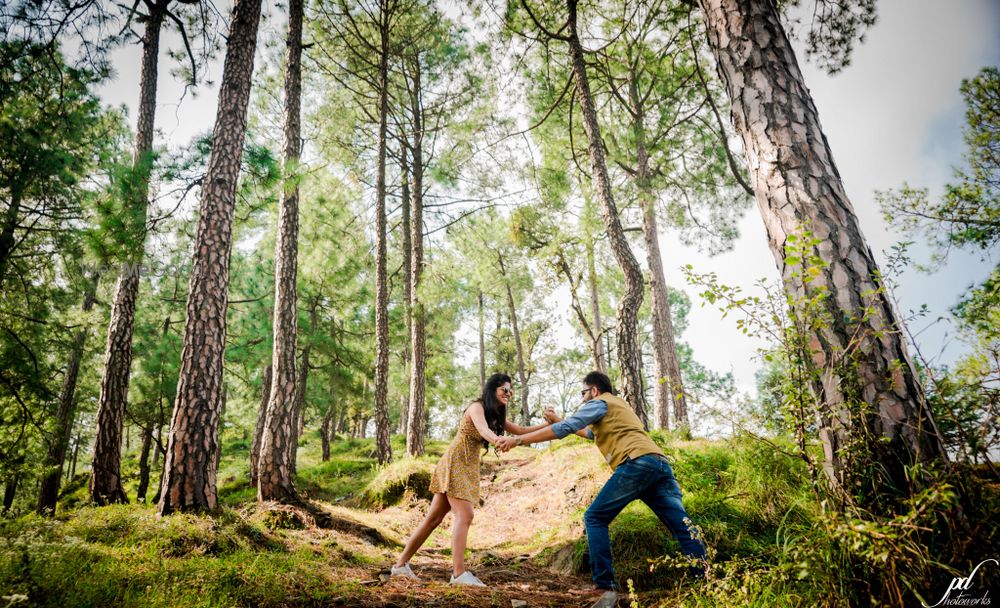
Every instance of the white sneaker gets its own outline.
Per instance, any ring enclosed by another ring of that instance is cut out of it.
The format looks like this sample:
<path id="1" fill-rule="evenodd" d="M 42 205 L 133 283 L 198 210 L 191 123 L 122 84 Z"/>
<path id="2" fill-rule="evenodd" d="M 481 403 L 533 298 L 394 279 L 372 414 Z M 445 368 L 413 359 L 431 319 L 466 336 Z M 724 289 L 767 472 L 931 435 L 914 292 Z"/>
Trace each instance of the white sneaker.
<path id="1" fill-rule="evenodd" d="M 390 573 L 390 577 L 405 577 L 410 578 L 416 580 L 421 580 L 415 574 L 410 567 L 409 563 L 399 567 L 395 566 L 391 567 Z"/>
<path id="2" fill-rule="evenodd" d="M 450 584 L 457 585 L 465 585 L 483 587 L 487 586 L 469 571 L 465 571 L 460 576 L 456 577 L 452 576 L 450 580 Z"/>

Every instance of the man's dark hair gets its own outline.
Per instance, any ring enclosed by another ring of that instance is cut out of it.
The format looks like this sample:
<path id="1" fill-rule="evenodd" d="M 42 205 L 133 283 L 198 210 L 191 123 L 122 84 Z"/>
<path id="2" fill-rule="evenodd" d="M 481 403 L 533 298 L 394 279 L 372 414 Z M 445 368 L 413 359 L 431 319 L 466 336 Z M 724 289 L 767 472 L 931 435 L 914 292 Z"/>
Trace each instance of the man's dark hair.
<path id="1" fill-rule="evenodd" d="M 610 379 L 606 374 L 599 371 L 592 371 L 583 378 L 583 383 L 589 386 L 595 387 L 602 393 L 615 393 Z"/>

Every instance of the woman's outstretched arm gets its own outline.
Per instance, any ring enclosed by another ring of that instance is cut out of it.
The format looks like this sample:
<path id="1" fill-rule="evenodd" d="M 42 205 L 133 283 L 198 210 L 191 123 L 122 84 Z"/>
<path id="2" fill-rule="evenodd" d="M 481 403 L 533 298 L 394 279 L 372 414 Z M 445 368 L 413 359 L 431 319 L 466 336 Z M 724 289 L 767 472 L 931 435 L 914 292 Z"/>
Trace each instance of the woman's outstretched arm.
<path id="1" fill-rule="evenodd" d="M 508 420 L 509 421 L 505 421 L 505 431 L 514 435 L 522 435 L 545 428 L 549 424 L 544 423 L 527 427 L 524 427 Z"/>
<path id="2" fill-rule="evenodd" d="M 485 417 L 483 406 L 480 402 L 476 401 L 471 404 L 467 411 L 471 418 L 477 430 L 483 438 L 490 443 L 496 445 L 500 437 L 490 429 Z"/>

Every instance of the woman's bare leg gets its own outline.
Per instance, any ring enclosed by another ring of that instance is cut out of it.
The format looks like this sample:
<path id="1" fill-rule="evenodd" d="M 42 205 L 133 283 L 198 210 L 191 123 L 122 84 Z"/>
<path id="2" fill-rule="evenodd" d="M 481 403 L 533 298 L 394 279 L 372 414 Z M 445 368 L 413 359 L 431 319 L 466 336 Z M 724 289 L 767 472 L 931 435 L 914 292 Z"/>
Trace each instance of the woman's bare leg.
<path id="1" fill-rule="evenodd" d="M 454 520 L 452 536 L 453 576 L 459 576 L 465 571 L 464 554 L 466 547 L 468 532 L 474 517 L 472 502 L 448 496 L 447 498 L 454 516 Z"/>
<path id="2" fill-rule="evenodd" d="M 402 553 L 396 563 L 395 567 L 400 567 L 408 563 L 410 559 L 439 525 L 452 506 L 444 493 L 434 493 L 428 512 L 424 519 L 412 534 L 406 544 Z"/>

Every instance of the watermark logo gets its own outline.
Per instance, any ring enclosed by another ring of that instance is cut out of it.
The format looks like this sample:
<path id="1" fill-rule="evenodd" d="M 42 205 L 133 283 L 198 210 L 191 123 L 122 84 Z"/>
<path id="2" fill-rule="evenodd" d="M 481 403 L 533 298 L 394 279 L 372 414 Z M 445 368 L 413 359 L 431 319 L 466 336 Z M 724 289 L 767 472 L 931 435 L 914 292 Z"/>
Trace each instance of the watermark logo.
<path id="1" fill-rule="evenodd" d="M 954 578 L 940 600 L 934 605 L 921 604 L 926 608 L 935 608 L 939 606 L 990 606 L 989 590 L 984 590 L 982 596 L 977 596 L 977 592 L 971 589 L 973 580 L 978 570 L 987 562 L 991 562 L 995 565 L 1000 565 L 997 559 L 988 559 L 983 561 L 974 568 L 969 576 L 964 578 L 960 577 Z"/>

